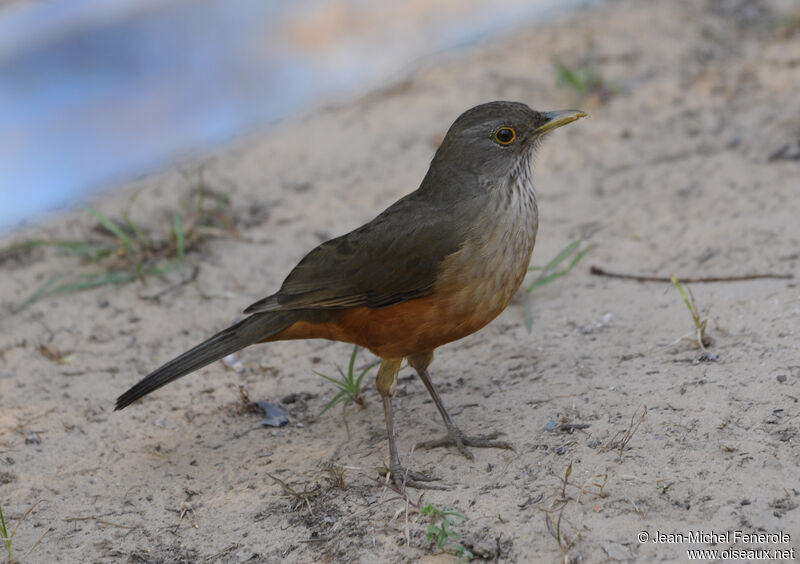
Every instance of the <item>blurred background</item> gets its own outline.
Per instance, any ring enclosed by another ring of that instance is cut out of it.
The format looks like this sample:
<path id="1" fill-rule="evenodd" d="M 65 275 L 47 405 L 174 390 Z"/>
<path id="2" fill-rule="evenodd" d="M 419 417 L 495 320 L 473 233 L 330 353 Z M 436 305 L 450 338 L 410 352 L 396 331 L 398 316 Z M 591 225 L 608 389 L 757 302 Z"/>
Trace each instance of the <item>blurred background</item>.
<path id="1" fill-rule="evenodd" d="M 62 0 L 44 2 L 20 0 L 0 4 L 0 199 L 0 233 L 33 222 L 43 213 L 74 204 L 93 193 L 153 171 L 181 157 L 213 148 L 237 136 L 316 105 L 335 101 L 346 95 L 398 80 L 427 57 L 475 43 L 514 27 L 527 24 L 590 0 L 412 0 L 398 3 L 357 0 Z"/>

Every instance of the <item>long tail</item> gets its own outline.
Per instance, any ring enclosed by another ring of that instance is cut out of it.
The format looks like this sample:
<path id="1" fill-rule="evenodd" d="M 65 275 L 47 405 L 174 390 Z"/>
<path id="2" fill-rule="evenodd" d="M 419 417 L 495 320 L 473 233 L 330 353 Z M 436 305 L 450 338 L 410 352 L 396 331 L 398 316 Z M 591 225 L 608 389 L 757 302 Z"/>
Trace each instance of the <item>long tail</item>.
<path id="1" fill-rule="evenodd" d="M 165 364 L 145 377 L 118 398 L 116 402 L 115 411 L 122 409 L 153 391 L 183 376 L 250 345 L 276 334 L 290 326 L 298 318 L 294 312 L 271 312 L 256 314 L 224 330 Z"/>

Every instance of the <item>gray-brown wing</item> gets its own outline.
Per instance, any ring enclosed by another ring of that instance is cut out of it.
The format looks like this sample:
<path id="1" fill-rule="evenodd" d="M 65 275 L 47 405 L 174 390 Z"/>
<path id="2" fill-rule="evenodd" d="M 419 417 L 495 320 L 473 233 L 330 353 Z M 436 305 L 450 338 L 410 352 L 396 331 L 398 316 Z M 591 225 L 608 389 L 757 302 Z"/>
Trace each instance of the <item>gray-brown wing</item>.
<path id="1" fill-rule="evenodd" d="M 428 203 L 415 192 L 397 202 L 369 223 L 347 234 L 323 243 L 306 255 L 290 273 L 277 293 L 257 302 L 246 309 L 244 313 L 251 313 L 280 310 L 324 308 L 337 309 L 364 305 L 373 308 L 385 307 L 427 294 L 433 286 L 438 268 L 442 260 L 459 249 L 464 241 L 464 234 L 453 219 L 455 211 Z"/>

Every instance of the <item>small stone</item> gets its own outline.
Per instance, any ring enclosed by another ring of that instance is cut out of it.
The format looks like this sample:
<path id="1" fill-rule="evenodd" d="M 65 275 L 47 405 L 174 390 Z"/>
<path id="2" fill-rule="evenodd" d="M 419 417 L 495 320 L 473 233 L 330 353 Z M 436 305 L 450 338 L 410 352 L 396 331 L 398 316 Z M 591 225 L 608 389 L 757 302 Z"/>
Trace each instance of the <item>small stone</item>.
<path id="1" fill-rule="evenodd" d="M 244 365 L 238 358 L 235 354 L 230 354 L 222 359 L 223 365 L 227 368 L 237 373 L 240 373 L 244 371 Z"/>
<path id="2" fill-rule="evenodd" d="M 265 417 L 261 421 L 261 426 L 277 427 L 281 427 L 289 423 L 289 419 L 288 414 L 280 408 L 266 401 L 260 401 L 256 403 L 260 408 L 264 410 Z M 286 432 L 290 434 L 290 430 Z"/>

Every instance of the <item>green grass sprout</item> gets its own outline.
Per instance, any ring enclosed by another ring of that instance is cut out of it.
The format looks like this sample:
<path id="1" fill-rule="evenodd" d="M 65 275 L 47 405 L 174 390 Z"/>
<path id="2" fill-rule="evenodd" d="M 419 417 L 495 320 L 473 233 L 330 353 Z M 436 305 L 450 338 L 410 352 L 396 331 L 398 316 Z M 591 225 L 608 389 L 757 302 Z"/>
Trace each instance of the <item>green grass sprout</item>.
<path id="1" fill-rule="evenodd" d="M 431 504 L 427 504 L 420 511 L 420 515 L 429 517 L 430 523 L 427 530 L 426 541 L 434 541 L 438 549 L 464 559 L 471 559 L 473 556 L 464 546 L 457 542 L 461 535 L 453 528 L 467 520 L 466 516 L 458 511 L 452 510 L 441 509 Z M 454 546 L 448 547 L 448 543 L 455 543 Z"/>
<path id="2" fill-rule="evenodd" d="M 16 562 L 13 557 L 12 545 L 14 537 L 20 526 L 35 509 L 44 500 L 40 500 L 30 507 L 22 517 L 18 521 L 9 534 L 2 508 L 2 504 L 0 504 L 0 536 L 5 546 L 8 557 L 9 564 Z M 50 531 L 49 525 L 38 540 L 28 551 L 23 558 L 24 559 L 40 544 L 46 534 Z"/>
<path id="3" fill-rule="evenodd" d="M 695 328 L 695 335 L 696 341 L 702 350 L 707 351 L 706 347 L 711 346 L 711 339 L 705 334 L 708 318 L 701 318 L 698 308 L 691 290 L 687 286 L 688 296 L 682 285 L 674 274 L 670 278 L 672 283 L 679 292 L 692 318 Z"/>
<path id="4" fill-rule="evenodd" d="M 603 88 L 604 81 L 602 75 L 596 72 L 591 65 L 585 64 L 578 66 L 569 66 L 561 60 L 554 56 L 553 62 L 556 69 L 557 79 L 559 84 L 570 88 L 583 96 L 587 96 Z"/>
<path id="5" fill-rule="evenodd" d="M 526 287 L 525 312 L 525 321 L 529 333 L 532 329 L 532 315 L 531 304 L 529 296 L 532 291 L 548 284 L 569 273 L 594 246 L 589 245 L 580 250 L 582 240 L 577 240 L 572 242 L 559 253 L 543 267 L 529 267 L 528 271 L 538 271 L 539 275 L 530 285 Z"/>
<path id="6" fill-rule="evenodd" d="M 608 101 L 614 92 L 608 86 L 607 82 L 598 67 L 594 44 L 590 39 L 587 44 L 583 54 L 570 65 L 558 57 L 553 57 L 552 61 L 555 69 L 557 83 L 561 86 L 568 88 L 577 94 L 576 103 L 581 103 L 590 97 L 595 97 L 602 103 Z"/>
<path id="7" fill-rule="evenodd" d="M 96 218 L 97 218 L 101 225 L 103 226 L 115 236 L 123 246 L 124 250 L 130 250 L 136 246 L 132 238 L 121 229 L 122 228 L 109 218 L 88 204 L 84 206 L 87 211 Z"/>
<path id="8" fill-rule="evenodd" d="M 354 403 L 360 406 L 365 405 L 365 399 L 362 393 L 365 386 L 362 385 L 363 380 L 367 373 L 375 367 L 380 364 L 380 360 L 371 363 L 364 367 L 356 377 L 355 372 L 355 362 L 359 349 L 358 345 L 354 345 L 353 351 L 350 357 L 347 373 L 337 366 L 340 377 L 336 378 L 315 371 L 315 374 L 334 384 L 340 390 L 326 405 L 322 410 L 319 415 L 320 416 L 339 403 L 343 404 L 343 413 L 349 403 Z"/>
<path id="9" fill-rule="evenodd" d="M 175 209 L 173 216 L 173 231 L 176 242 L 176 251 L 178 261 L 183 261 L 185 250 L 185 234 L 183 228 L 183 222 L 181 213 Z"/>
<path id="10" fill-rule="evenodd" d="M 592 244 L 578 251 L 581 241 L 579 240 L 571 243 L 543 267 L 530 267 L 529 270 L 536 270 L 540 271 L 539 276 L 525 289 L 528 293 L 535 289 L 545 285 L 570 272 L 587 253 L 594 248 Z M 558 268 L 568 258 L 573 255 L 569 263 L 565 266 Z"/>
<path id="11" fill-rule="evenodd" d="M 13 538 L 19 525 L 19 523 L 10 534 L 8 533 L 2 509 L 2 504 L 0 504 L 0 537 L 3 541 L 5 545 L 8 556 L 9 562 L 13 562 L 12 546 Z"/>
<path id="12" fill-rule="evenodd" d="M 20 242 L 0 249 L 0 264 L 40 247 L 53 248 L 69 256 L 76 256 L 80 262 L 75 268 L 53 275 L 40 287 L 34 290 L 14 311 L 20 311 L 39 299 L 60 294 L 83 291 L 111 284 L 122 284 L 168 273 L 181 267 L 188 253 L 202 241 L 211 237 L 236 236 L 230 209 L 230 198 L 224 194 L 217 194 L 205 186 L 203 179 L 199 176 L 195 187 L 191 188 L 178 209 L 171 210 L 162 230 L 144 228 L 131 219 L 130 209 L 139 193 L 134 194 L 120 215 L 121 219 L 113 219 L 89 205 L 84 206 L 90 216 L 98 222 L 86 235 L 84 240 L 34 239 Z"/>

